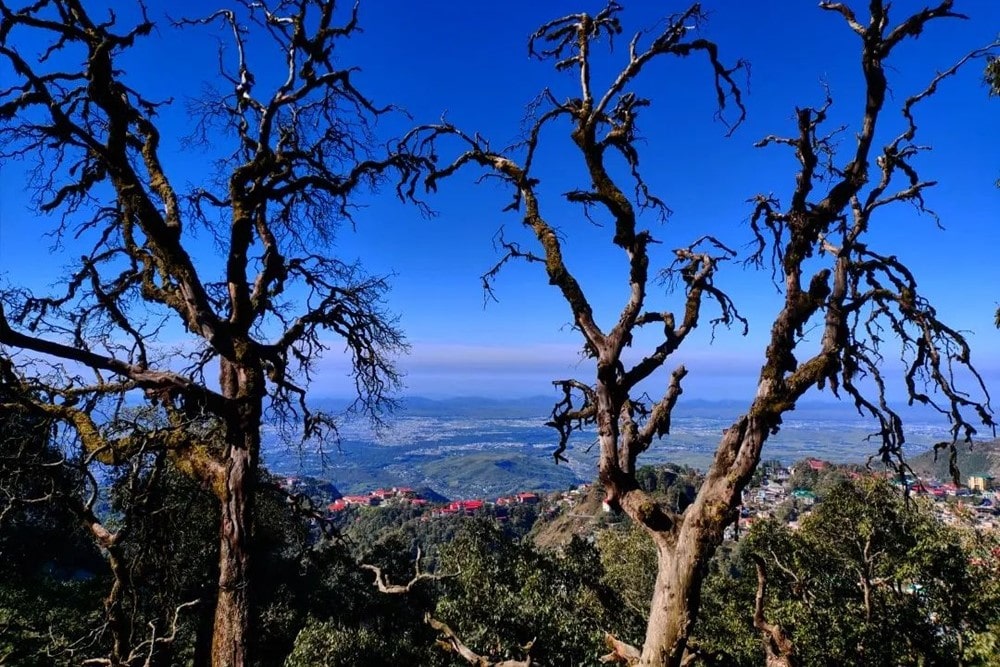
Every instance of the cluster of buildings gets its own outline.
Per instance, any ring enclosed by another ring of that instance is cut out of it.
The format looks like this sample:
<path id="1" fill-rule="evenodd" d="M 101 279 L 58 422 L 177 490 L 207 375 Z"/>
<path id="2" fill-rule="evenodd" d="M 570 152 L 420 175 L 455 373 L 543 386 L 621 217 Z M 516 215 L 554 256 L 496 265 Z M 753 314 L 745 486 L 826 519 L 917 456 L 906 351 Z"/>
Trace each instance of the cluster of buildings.
<path id="1" fill-rule="evenodd" d="M 921 479 L 911 474 L 903 477 L 893 476 L 893 483 L 907 488 L 911 493 L 932 499 L 934 512 L 944 522 L 970 524 L 982 529 L 1000 529 L 1000 485 L 993 475 L 977 472 L 967 476 L 967 484 L 960 485 L 931 478 Z M 437 503 L 422 497 L 416 490 L 406 487 L 379 488 L 367 494 L 343 496 L 327 505 L 330 512 L 337 513 L 351 507 L 407 506 L 428 509 L 423 518 L 473 515 L 486 511 L 502 521 L 507 516 L 509 508 L 522 505 L 537 505 L 544 499 L 535 492 L 523 492 L 500 497 L 494 500 L 472 499 Z M 814 504 L 820 501 L 814 489 L 793 487 L 796 469 L 777 465 L 763 465 L 756 485 L 745 490 L 738 525 L 731 528 L 732 536 L 744 531 L 757 519 L 779 517 L 796 526 L 799 517 L 809 512 Z M 583 486 L 546 496 L 545 501 L 551 512 L 574 507 L 588 494 L 589 486 Z M 867 473 L 847 467 L 837 467 L 825 461 L 812 458 L 798 464 L 819 475 L 835 471 L 853 480 Z M 302 481 L 289 479 L 288 484 L 299 486 Z"/>
<path id="2" fill-rule="evenodd" d="M 388 504 L 421 507 L 429 506 L 432 502 L 420 496 L 414 489 L 404 487 L 395 487 L 387 489 L 377 489 L 366 495 L 346 495 L 327 505 L 330 512 L 340 512 L 351 506 L 370 507 L 378 507 Z M 480 499 L 458 500 L 436 505 L 430 510 L 430 516 L 472 515 L 488 508 L 494 509 L 498 515 L 506 513 L 500 509 L 515 505 L 534 505 L 541 502 L 541 496 L 532 492 L 523 492 L 508 496 L 501 497 L 492 502 Z"/>
<path id="3" fill-rule="evenodd" d="M 938 519 L 950 524 L 962 523 L 984 529 L 1000 529 L 1000 486 L 993 475 L 977 472 L 967 476 L 965 485 L 957 485 L 951 481 L 945 482 L 932 478 L 920 478 L 910 473 L 901 477 L 892 473 L 884 473 L 900 488 L 905 486 L 910 493 L 933 500 L 933 510 Z M 778 466 L 762 467 L 762 476 L 759 484 L 744 491 L 738 530 L 745 531 L 756 519 L 780 516 L 779 509 L 787 503 L 794 503 L 800 511 L 784 513 L 792 526 L 797 525 L 797 518 L 810 510 L 812 505 L 820 500 L 812 489 L 792 487 L 790 483 L 794 470 Z M 817 459 L 808 459 L 800 463 L 816 473 L 834 469 L 833 464 Z M 857 479 L 868 473 L 849 469 L 839 469 L 848 479 Z"/>
<path id="4" fill-rule="evenodd" d="M 404 504 L 418 507 L 427 505 L 429 501 L 421 497 L 414 489 L 407 487 L 394 487 L 386 489 L 377 489 L 366 495 L 345 495 L 329 504 L 328 509 L 332 512 L 342 511 L 350 506 L 379 507 L 385 503 Z"/>

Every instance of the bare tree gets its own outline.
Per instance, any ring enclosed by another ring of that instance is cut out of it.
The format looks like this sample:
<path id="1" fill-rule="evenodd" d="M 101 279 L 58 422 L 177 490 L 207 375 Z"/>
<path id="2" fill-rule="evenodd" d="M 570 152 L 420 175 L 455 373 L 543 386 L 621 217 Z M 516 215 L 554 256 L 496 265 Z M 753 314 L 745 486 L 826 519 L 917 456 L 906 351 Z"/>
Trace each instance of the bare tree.
<path id="1" fill-rule="evenodd" d="M 952 422 L 952 442 L 975 434 L 974 421 L 994 427 L 984 385 L 970 363 L 970 349 L 961 333 L 942 323 L 918 290 L 916 278 L 899 260 L 868 245 L 868 233 L 883 207 L 906 202 L 924 210 L 923 194 L 934 183 L 920 179 L 911 162 L 917 151 L 913 106 L 932 93 L 951 68 L 902 105 L 906 131 L 875 149 L 876 127 L 885 106 L 887 83 L 883 63 L 901 42 L 917 35 L 935 19 L 957 17 L 950 0 L 891 24 L 886 3 L 875 0 L 865 24 L 843 3 L 822 3 L 821 8 L 839 14 L 861 39 L 864 108 L 856 127 L 857 142 L 842 155 L 823 129 L 830 100 L 820 108 L 798 108 L 795 135 L 766 137 L 760 144 L 791 146 L 800 164 L 790 201 L 782 203 L 772 196 L 757 197 L 751 224 L 757 243 L 751 262 L 770 266 L 784 300 L 773 321 L 754 397 L 720 439 L 711 467 L 693 503 L 677 514 L 640 489 L 635 476 L 637 458 L 667 433 L 687 369 L 664 367 L 702 319 L 708 301 L 719 310 L 712 324 L 747 326 L 733 302 L 715 282 L 718 271 L 735 253 L 711 236 L 674 250 L 674 261 L 658 275 L 681 292 L 677 311 L 652 303 L 649 249 L 654 235 L 639 225 L 643 214 L 666 213 L 666 204 L 650 191 L 640 169 L 637 117 L 652 101 L 636 94 L 634 84 L 650 62 L 665 57 L 704 56 L 712 68 L 720 114 L 735 107 L 734 126 L 745 116 L 738 76 L 744 64 L 723 65 L 715 44 L 697 35 L 705 15 L 697 4 L 667 19 L 656 33 L 638 33 L 629 43 L 624 64 L 604 87 L 594 81 L 595 47 L 621 33 L 620 6 L 613 1 L 598 14 L 573 14 L 546 23 L 530 38 L 530 53 L 578 79 L 578 95 L 562 101 L 543 90 L 524 143 L 509 150 L 494 150 L 486 138 L 445 123 L 417 128 L 406 138 L 407 144 L 443 161 L 425 179 L 429 190 L 467 165 L 477 167 L 512 187 L 515 196 L 508 209 L 518 212 L 531 240 L 525 244 L 500 237 L 504 257 L 483 277 L 488 291 L 501 268 L 512 259 L 539 265 L 570 308 L 574 326 L 596 368 L 591 380 L 557 380 L 563 395 L 549 424 L 559 431 L 558 463 L 574 430 L 596 424 L 599 443 L 599 475 L 609 506 L 620 509 L 650 533 L 658 552 L 658 572 L 641 653 L 614 642 L 614 655 L 644 665 L 681 665 L 696 620 L 704 568 L 736 514 L 742 492 L 760 461 L 762 446 L 782 426 L 782 418 L 810 388 L 825 388 L 847 399 L 878 423 L 879 455 L 888 462 L 900 462 L 904 435 L 900 418 L 887 401 L 882 352 L 890 338 L 901 343 L 907 365 L 903 379 L 911 400 L 934 407 Z M 574 232 L 565 222 L 559 229 L 545 215 L 541 177 L 533 165 L 551 126 L 564 127 L 587 176 L 587 185 L 564 194 L 587 221 L 609 221 L 610 239 L 628 264 L 622 278 L 629 295 L 612 321 L 602 325 L 585 290 L 564 257 L 563 244 Z M 628 363 L 624 354 L 643 330 L 660 336 L 637 363 Z M 637 387 L 661 370 L 663 394 L 657 401 L 645 398 Z M 957 376 L 971 381 L 976 398 L 955 386 Z M 814 325 L 822 332 L 817 342 L 802 334 Z"/>
<path id="2" fill-rule="evenodd" d="M 143 4 L 135 6 L 136 24 L 122 30 L 114 10 L 94 17 L 80 0 L 43 0 L 15 8 L 0 0 L 0 61 L 5 69 L 0 97 L 0 155 L 3 161 L 36 159 L 31 182 L 41 220 L 52 215 L 55 243 L 80 244 L 82 257 L 62 280 L 64 292 L 44 296 L 10 286 L 0 296 L 0 344 L 9 363 L 7 378 L 25 399 L 4 407 L 34 412 L 64 425 L 87 460 L 119 466 L 147 452 L 163 452 L 177 468 L 201 482 L 220 502 L 219 577 L 212 649 L 213 665 L 242 665 L 248 661 L 251 577 L 249 549 L 264 411 L 306 438 L 322 437 L 335 423 L 307 406 L 306 393 L 316 358 L 338 338 L 351 358 L 358 400 L 351 408 L 375 418 L 390 405 L 399 380 L 392 359 L 406 347 L 394 321 L 380 306 L 388 283 L 330 255 L 330 243 L 340 223 L 350 218 L 352 194 L 395 173 L 404 184 L 418 160 L 407 155 L 375 152 L 370 124 L 391 108 L 375 106 L 352 82 L 352 69 L 337 65 L 336 43 L 357 31 L 357 6 L 340 16 L 336 2 L 321 0 L 242 1 L 203 17 L 160 27 L 156 34 L 182 32 L 220 41 L 218 72 L 208 90 L 188 101 L 190 125 L 196 129 L 184 149 L 205 151 L 205 163 L 214 165 L 215 179 L 190 187 L 172 169 L 181 137 L 164 136 L 161 123 L 171 101 L 151 100 L 138 79 L 127 74 L 127 62 L 155 30 Z M 116 428 L 115 417 L 125 405 L 143 399 L 159 416 L 144 427 Z M 119 648 L 116 655 L 137 657 L 153 644 Z M 180 346 L 168 347 L 166 339 L 187 336 Z"/>

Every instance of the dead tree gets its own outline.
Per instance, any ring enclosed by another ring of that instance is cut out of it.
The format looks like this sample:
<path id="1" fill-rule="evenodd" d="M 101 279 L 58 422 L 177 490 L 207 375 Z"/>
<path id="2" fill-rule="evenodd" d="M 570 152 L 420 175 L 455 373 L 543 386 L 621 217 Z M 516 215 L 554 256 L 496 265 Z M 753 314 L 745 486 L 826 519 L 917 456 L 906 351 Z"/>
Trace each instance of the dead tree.
<path id="1" fill-rule="evenodd" d="M 188 101 L 190 138 L 165 136 L 161 120 L 172 101 L 151 99 L 125 64 L 155 30 L 143 4 L 136 4 L 136 24 L 122 30 L 114 10 L 94 17 L 80 0 L 42 0 L 16 8 L 0 0 L 0 57 L 5 79 L 0 95 L 0 160 L 36 160 L 30 183 L 37 195 L 36 226 L 81 252 L 79 261 L 62 280 L 64 291 L 43 296 L 12 287 L 0 295 L 0 346 L 14 364 L 20 395 L 38 398 L 6 408 L 28 410 L 65 425 L 84 457 L 110 465 L 121 465 L 146 451 L 164 451 L 175 467 L 201 482 L 220 502 L 219 578 L 212 649 L 213 665 L 241 665 L 247 663 L 254 489 L 265 409 L 305 438 L 323 436 L 334 422 L 307 406 L 306 395 L 314 362 L 332 339 L 340 339 L 352 360 L 358 400 L 351 408 L 375 418 L 388 406 L 398 381 L 392 358 L 406 347 L 393 319 L 381 307 L 386 281 L 330 254 L 330 242 L 341 222 L 350 217 L 351 194 L 394 173 L 404 182 L 417 161 L 407 155 L 374 152 L 369 123 L 390 109 L 375 106 L 352 82 L 352 69 L 340 66 L 333 52 L 339 40 L 357 31 L 357 7 L 340 17 L 337 3 L 323 0 L 238 2 L 205 17 L 157 27 L 158 33 L 217 38 L 221 44 L 214 83 Z M 186 151 L 204 150 L 201 162 L 215 166 L 214 176 L 191 188 L 171 167 L 184 138 Z M 160 418 L 148 429 L 118 431 L 110 425 L 125 403 L 142 400 L 155 409 Z M 176 85 L 178 101 L 189 95 L 184 78 L 164 70 L 163 79 Z M 165 341 L 180 337 L 185 341 L 173 349 Z"/>
<path id="2" fill-rule="evenodd" d="M 883 63 L 899 44 L 939 18 L 958 17 L 948 0 L 891 25 L 885 5 L 875 0 L 866 24 L 842 3 L 824 3 L 821 8 L 839 14 L 860 37 L 865 106 L 856 126 L 857 140 L 844 156 L 822 131 L 828 106 L 798 109 L 796 134 L 760 142 L 791 146 L 800 164 L 790 200 L 784 205 L 771 195 L 758 197 L 751 223 L 758 245 L 750 260 L 762 265 L 773 259 L 774 281 L 785 298 L 771 325 L 756 391 L 747 408 L 723 434 L 698 497 L 681 513 L 672 512 L 640 489 L 635 476 L 637 457 L 667 433 L 687 369 L 664 367 L 701 321 L 708 301 L 719 310 L 712 324 L 747 326 L 731 299 L 715 282 L 719 269 L 736 254 L 717 239 L 705 236 L 674 251 L 673 263 L 659 275 L 682 291 L 676 310 L 652 302 L 650 252 L 655 236 L 639 224 L 641 214 L 666 213 L 666 203 L 651 192 L 640 169 L 637 117 L 652 101 L 636 94 L 633 84 L 651 61 L 666 57 L 703 56 L 711 66 L 720 113 L 735 106 L 734 126 L 744 118 L 738 78 L 742 64 L 724 66 L 715 44 L 697 35 L 704 16 L 698 4 L 666 20 L 661 31 L 637 34 L 628 44 L 624 65 L 601 87 L 591 72 L 597 46 L 622 32 L 615 1 L 597 14 L 573 14 L 546 23 L 530 38 L 529 51 L 578 80 L 578 94 L 563 101 L 547 90 L 541 94 L 523 145 L 496 151 L 486 138 L 445 123 L 416 128 L 405 144 L 439 160 L 425 182 L 428 189 L 470 165 L 509 185 L 515 194 L 508 209 L 519 214 L 530 241 L 500 240 L 504 257 L 483 277 L 488 291 L 505 263 L 516 259 L 540 266 L 566 303 L 595 371 L 591 379 L 556 381 L 563 394 L 549 424 L 560 432 L 555 458 L 561 461 L 573 431 L 596 424 L 599 443 L 599 475 L 609 506 L 621 509 L 650 533 L 658 552 L 658 571 L 639 665 L 681 665 L 698 610 L 703 573 L 727 526 L 735 519 L 741 493 L 758 465 L 764 442 L 782 426 L 782 418 L 809 389 L 826 387 L 878 422 L 879 454 L 887 461 L 899 460 L 904 437 L 901 420 L 887 403 L 881 353 L 890 339 L 901 342 L 909 365 L 903 378 L 911 400 L 934 407 L 951 420 L 953 440 L 971 438 L 976 421 L 994 427 L 985 387 L 970 363 L 970 349 L 961 333 L 942 323 L 917 288 L 916 278 L 899 260 L 868 245 L 867 234 L 882 208 L 902 201 L 923 208 L 923 193 L 932 183 L 920 179 L 910 160 L 920 149 L 914 142 L 913 106 L 933 91 L 938 81 L 903 104 L 907 130 L 876 149 L 876 129 L 885 104 L 887 84 Z M 588 175 L 585 186 L 564 194 L 587 221 L 607 222 L 611 245 L 623 254 L 628 266 L 621 278 L 629 296 L 609 321 L 600 318 L 564 255 L 563 244 L 575 232 L 564 216 L 558 229 L 548 216 L 535 158 L 556 127 L 567 130 L 572 147 L 563 160 L 578 159 Z M 623 352 L 653 328 L 660 334 L 638 362 L 627 364 Z M 636 387 L 662 371 L 662 397 L 647 401 Z M 954 386 L 958 366 L 965 370 L 975 396 Z M 823 331 L 817 345 L 802 334 L 812 325 Z"/>

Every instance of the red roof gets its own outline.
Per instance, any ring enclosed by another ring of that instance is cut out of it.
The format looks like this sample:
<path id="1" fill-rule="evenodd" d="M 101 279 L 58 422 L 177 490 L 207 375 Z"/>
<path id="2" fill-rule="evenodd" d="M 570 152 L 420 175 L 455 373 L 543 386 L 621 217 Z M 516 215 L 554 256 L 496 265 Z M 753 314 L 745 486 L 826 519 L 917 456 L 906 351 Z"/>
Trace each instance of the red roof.
<path id="1" fill-rule="evenodd" d="M 476 511 L 482 509 L 485 503 L 481 500 L 458 500 L 450 503 L 446 508 L 454 512 L 461 511 Z"/>

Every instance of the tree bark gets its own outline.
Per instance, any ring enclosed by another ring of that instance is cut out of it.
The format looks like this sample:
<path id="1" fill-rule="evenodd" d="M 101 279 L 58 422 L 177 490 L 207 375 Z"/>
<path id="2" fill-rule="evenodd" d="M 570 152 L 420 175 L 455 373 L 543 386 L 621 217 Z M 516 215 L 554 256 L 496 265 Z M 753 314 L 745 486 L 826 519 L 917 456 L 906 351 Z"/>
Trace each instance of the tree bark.
<path id="1" fill-rule="evenodd" d="M 742 417 L 725 433 L 717 450 L 715 460 L 694 502 L 686 509 L 677 525 L 670 531 L 649 531 L 657 546 L 658 572 L 651 603 L 646 635 L 639 666 L 679 667 L 683 662 L 689 636 L 700 607 L 701 587 L 708 562 L 721 542 L 725 528 L 734 520 L 739 497 L 753 472 L 769 430 L 770 418 L 763 414 L 752 417 Z M 624 503 L 627 511 L 631 509 L 631 503 Z"/>
<path id="2" fill-rule="evenodd" d="M 252 474 L 249 452 L 244 448 L 232 447 L 227 465 L 220 530 L 219 575 L 217 602 L 213 628 L 212 667 L 237 667 L 246 664 L 249 617 L 248 577 L 250 562 L 248 544 L 249 508 L 252 492 L 249 481 Z"/>
<path id="3" fill-rule="evenodd" d="M 761 631 L 765 650 L 765 667 L 797 667 L 798 663 L 795 653 L 795 645 L 780 624 L 768 623 L 765 617 L 764 610 L 767 582 L 767 572 L 764 560 L 758 554 L 751 554 L 755 567 L 758 581 L 753 618 L 754 627 Z"/>
<path id="4" fill-rule="evenodd" d="M 658 569 L 642 653 L 638 664 L 644 666 L 680 665 L 684 654 L 691 625 L 695 619 L 700 600 L 701 577 L 695 575 L 698 557 L 690 543 L 679 541 L 673 545 L 667 543 L 661 538 L 657 544 Z"/>
<path id="5" fill-rule="evenodd" d="M 218 590 L 213 628 L 212 651 L 212 667 L 241 667 L 248 662 L 250 627 L 250 593 L 249 589 L 251 521 L 253 507 L 256 465 L 259 454 L 263 378 L 246 367 L 222 361 L 221 384 L 224 395 L 235 398 L 238 408 L 227 424 L 227 444 L 226 467 L 223 483 L 216 491 L 221 504 Z"/>

